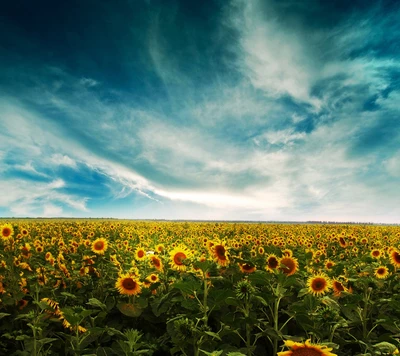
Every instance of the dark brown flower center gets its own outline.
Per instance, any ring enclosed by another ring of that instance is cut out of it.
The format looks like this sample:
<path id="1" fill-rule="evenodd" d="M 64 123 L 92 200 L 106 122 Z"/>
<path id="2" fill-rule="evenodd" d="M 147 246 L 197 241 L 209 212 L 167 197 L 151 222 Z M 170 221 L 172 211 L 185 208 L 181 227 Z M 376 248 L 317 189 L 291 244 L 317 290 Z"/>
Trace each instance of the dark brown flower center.
<path id="1" fill-rule="evenodd" d="M 134 290 L 136 288 L 137 284 L 132 278 L 126 278 L 122 281 L 122 285 L 125 290 Z"/>
<path id="2" fill-rule="evenodd" d="M 187 258 L 187 257 L 183 252 L 179 252 L 174 255 L 174 263 L 177 265 L 183 265 L 183 260 Z"/>
<path id="3" fill-rule="evenodd" d="M 326 282 L 324 278 L 315 278 L 312 282 L 311 286 L 314 291 L 319 291 L 323 290 L 326 286 Z"/>

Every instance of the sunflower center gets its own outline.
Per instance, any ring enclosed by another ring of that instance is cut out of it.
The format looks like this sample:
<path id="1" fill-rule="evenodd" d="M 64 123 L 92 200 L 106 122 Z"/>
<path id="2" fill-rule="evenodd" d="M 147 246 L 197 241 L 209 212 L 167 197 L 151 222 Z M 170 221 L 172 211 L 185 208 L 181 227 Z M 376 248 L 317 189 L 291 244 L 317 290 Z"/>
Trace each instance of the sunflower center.
<path id="1" fill-rule="evenodd" d="M 281 263 L 285 266 L 281 269 L 284 274 L 290 275 L 296 270 L 296 266 L 295 261 L 291 258 L 289 257 L 281 259 Z"/>
<path id="2" fill-rule="evenodd" d="M 379 268 L 377 271 L 378 274 L 381 275 L 385 274 L 385 269 L 383 268 Z"/>
<path id="3" fill-rule="evenodd" d="M 251 271 L 255 268 L 253 267 L 248 264 L 243 264 L 242 267 L 243 270 L 247 271 Z"/>
<path id="4" fill-rule="evenodd" d="M 137 254 L 139 258 L 145 257 L 144 256 L 145 254 L 143 250 L 139 250 Z"/>
<path id="5" fill-rule="evenodd" d="M 275 269 L 278 265 L 278 260 L 274 257 L 272 257 L 268 259 L 268 266 L 273 269 Z"/>
<path id="6" fill-rule="evenodd" d="M 97 241 L 94 245 L 94 249 L 97 250 L 102 250 L 104 247 L 104 242 L 102 241 Z"/>
<path id="7" fill-rule="evenodd" d="M 398 263 L 400 263 L 400 254 L 396 252 L 394 252 L 393 255 L 394 260 Z"/>
<path id="8" fill-rule="evenodd" d="M 136 282 L 131 278 L 126 278 L 122 281 L 122 285 L 124 289 L 129 290 L 134 290 L 136 287 Z"/>
<path id="9" fill-rule="evenodd" d="M 320 291 L 324 289 L 326 285 L 326 283 L 325 279 L 321 278 L 317 278 L 313 280 L 312 285 L 312 289 L 315 291 Z"/>
<path id="10" fill-rule="evenodd" d="M 11 234 L 11 229 L 7 227 L 5 227 L 2 231 L 3 236 L 5 237 L 9 237 Z"/>
<path id="11" fill-rule="evenodd" d="M 218 246 L 215 246 L 215 252 L 219 259 L 226 259 L 225 253 L 225 249 L 224 246 L 220 245 L 216 245 Z"/>
<path id="12" fill-rule="evenodd" d="M 177 265 L 183 265 L 183 260 L 187 258 L 187 257 L 183 252 L 179 252 L 174 255 L 174 263 Z"/>
<path id="13" fill-rule="evenodd" d="M 334 285 L 334 289 L 341 292 L 342 291 L 344 291 L 344 289 L 343 285 L 339 282 L 335 281 L 333 287 Z"/>
<path id="14" fill-rule="evenodd" d="M 160 267 L 160 262 L 157 258 L 153 257 L 152 260 L 153 265 L 156 267 Z"/>

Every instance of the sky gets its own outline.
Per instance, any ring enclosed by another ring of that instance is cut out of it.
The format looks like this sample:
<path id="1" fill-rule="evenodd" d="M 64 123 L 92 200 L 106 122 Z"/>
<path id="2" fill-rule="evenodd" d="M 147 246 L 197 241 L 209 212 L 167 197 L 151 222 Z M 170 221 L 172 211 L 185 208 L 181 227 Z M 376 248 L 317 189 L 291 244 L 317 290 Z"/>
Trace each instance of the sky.
<path id="1" fill-rule="evenodd" d="M 339 221 L 400 223 L 400 9 L 400 4 L 394 1 L 254 0 L 114 0 L 29 1 L 15 0 L 3 4 L 0 16 L 0 217 L 108 217 L 130 219 L 170 219 L 282 221 Z"/>

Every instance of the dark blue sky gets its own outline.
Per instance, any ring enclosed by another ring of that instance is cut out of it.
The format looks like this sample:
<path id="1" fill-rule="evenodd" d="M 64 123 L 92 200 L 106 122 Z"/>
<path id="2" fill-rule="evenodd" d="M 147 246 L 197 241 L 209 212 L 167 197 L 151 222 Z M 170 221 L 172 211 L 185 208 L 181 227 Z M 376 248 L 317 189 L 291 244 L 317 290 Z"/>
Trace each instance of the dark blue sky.
<path id="1" fill-rule="evenodd" d="M 36 2 L 16 1 L 3 4 L 0 21 L 0 185 L 5 193 L 0 198 L 1 214 L 7 216 L 78 216 L 140 218 L 279 220 L 322 220 L 399 222 L 400 140 L 400 7 L 398 2 L 334 1 L 119 1 Z"/>

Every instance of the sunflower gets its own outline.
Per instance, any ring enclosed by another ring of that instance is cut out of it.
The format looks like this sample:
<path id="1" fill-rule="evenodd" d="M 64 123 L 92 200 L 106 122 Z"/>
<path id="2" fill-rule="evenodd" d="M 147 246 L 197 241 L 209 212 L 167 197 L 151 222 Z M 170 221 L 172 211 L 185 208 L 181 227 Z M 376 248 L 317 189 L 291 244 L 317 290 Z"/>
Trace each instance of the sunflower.
<path id="1" fill-rule="evenodd" d="M 17 300 L 16 305 L 17 305 L 19 310 L 21 310 L 25 308 L 27 306 L 28 302 L 27 300 L 22 299 L 18 301 Z"/>
<path id="2" fill-rule="evenodd" d="M 347 247 L 347 243 L 345 239 L 342 237 L 341 238 L 340 236 L 339 241 L 340 246 L 344 248 Z"/>
<path id="3" fill-rule="evenodd" d="M 316 296 L 320 296 L 326 293 L 331 287 L 331 283 L 328 277 L 323 273 L 320 273 L 313 276 L 309 277 L 307 281 L 308 291 L 312 294 Z"/>
<path id="4" fill-rule="evenodd" d="M 239 267 L 242 273 L 247 273 L 249 274 L 255 272 L 256 268 L 254 265 L 251 265 L 247 263 L 242 263 L 244 264 L 238 263 Z"/>
<path id="5" fill-rule="evenodd" d="M 298 269 L 298 261 L 296 258 L 292 257 L 282 257 L 279 262 L 280 262 L 281 267 L 280 268 L 281 271 L 288 276 L 295 274 Z"/>
<path id="6" fill-rule="evenodd" d="M 288 249 L 286 249 L 282 251 L 283 256 L 288 257 L 292 257 L 293 255 L 293 254 L 292 250 Z"/>
<path id="7" fill-rule="evenodd" d="M 229 263 L 229 259 L 227 253 L 227 251 L 225 247 L 225 243 L 220 243 L 222 244 L 217 244 L 213 246 L 212 250 L 214 257 L 215 261 L 221 266 L 227 266 Z"/>
<path id="8" fill-rule="evenodd" d="M 136 295 L 140 293 L 141 292 L 141 288 L 140 283 L 133 275 L 129 274 L 125 274 L 120 276 L 117 280 L 115 284 L 115 286 L 118 290 L 120 294 L 125 295 Z"/>
<path id="9" fill-rule="evenodd" d="M 276 269 L 279 265 L 279 260 L 277 256 L 273 254 L 268 254 L 266 262 L 267 262 L 266 266 L 266 270 L 271 272 Z"/>
<path id="10" fill-rule="evenodd" d="M 379 266 L 381 267 L 376 268 L 374 274 L 376 278 L 381 279 L 386 279 L 388 277 L 389 273 L 389 272 L 388 268 L 384 266 Z"/>
<path id="11" fill-rule="evenodd" d="M 153 267 L 159 271 L 162 271 L 163 269 L 163 264 L 160 258 L 155 255 L 151 255 L 149 258 L 149 263 L 151 267 Z"/>
<path id="12" fill-rule="evenodd" d="M 390 254 L 390 259 L 392 264 L 396 267 L 400 267 L 400 254 L 398 250 L 397 249 L 393 249 Z"/>
<path id="13" fill-rule="evenodd" d="M 11 224 L 5 223 L 7 224 L 2 225 L 1 228 L 0 233 L 2 238 L 4 239 L 8 239 L 12 237 L 14 233 L 14 230 Z"/>
<path id="14" fill-rule="evenodd" d="M 341 293 L 345 291 L 346 292 L 348 291 L 346 287 L 344 286 L 342 282 L 336 279 L 335 278 L 332 282 L 332 288 L 334 292 L 334 295 L 338 297 L 339 295 L 340 297 Z"/>
<path id="15" fill-rule="evenodd" d="M 99 238 L 94 241 L 93 240 L 92 246 L 91 248 L 94 253 L 102 255 L 103 254 L 104 254 L 108 247 L 108 243 L 106 239 L 103 238 Z"/>
<path id="16" fill-rule="evenodd" d="M 157 283 L 159 280 L 159 278 L 157 274 L 153 273 L 147 277 L 146 280 L 151 283 Z"/>
<path id="17" fill-rule="evenodd" d="M 191 257 L 191 252 L 185 247 L 181 245 L 176 247 L 170 252 L 170 257 L 171 259 L 170 264 L 171 268 L 181 272 L 186 270 L 186 266 L 183 261 Z"/>
<path id="18" fill-rule="evenodd" d="M 165 246 L 163 244 L 159 244 L 155 247 L 155 251 L 160 254 L 161 253 L 165 250 Z"/>
<path id="19" fill-rule="evenodd" d="M 373 249 L 370 254 L 371 256 L 372 257 L 376 259 L 382 256 L 382 251 L 379 249 Z"/>
<path id="20" fill-rule="evenodd" d="M 294 342 L 290 340 L 286 340 L 284 345 L 292 350 L 287 351 L 279 352 L 278 351 L 277 356 L 338 356 L 330 352 L 333 349 L 327 347 L 323 345 L 311 344 L 309 339 L 303 343 Z"/>
<path id="21" fill-rule="evenodd" d="M 325 268 L 328 269 L 332 269 L 333 267 L 334 265 L 335 267 L 335 262 L 333 262 L 333 261 L 329 259 L 325 261 Z"/>
<path id="22" fill-rule="evenodd" d="M 144 260 L 146 257 L 146 251 L 143 247 L 139 246 L 140 247 L 137 247 L 135 251 L 134 256 L 135 259 L 141 261 L 139 260 Z"/>

